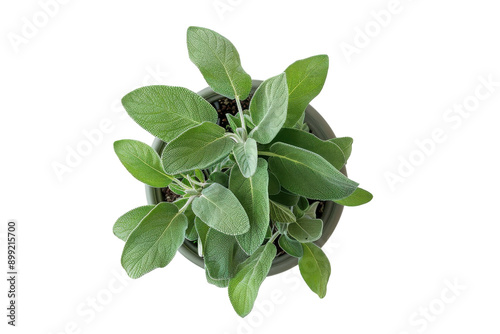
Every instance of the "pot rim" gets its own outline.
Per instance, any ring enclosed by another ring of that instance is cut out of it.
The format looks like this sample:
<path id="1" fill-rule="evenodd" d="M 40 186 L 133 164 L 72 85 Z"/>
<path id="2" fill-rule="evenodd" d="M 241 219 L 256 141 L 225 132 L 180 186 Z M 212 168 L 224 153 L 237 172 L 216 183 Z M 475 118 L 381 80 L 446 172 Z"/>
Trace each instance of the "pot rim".
<path id="1" fill-rule="evenodd" d="M 330 237 L 335 229 L 340 219 L 344 207 L 331 201 L 326 201 L 324 211 L 321 218 L 323 221 L 323 233 L 320 239 L 314 242 L 317 246 L 322 247 Z M 333 131 L 329 125 L 319 113 L 309 104 L 306 109 L 305 121 L 308 125 L 313 133 L 319 138 L 324 140 L 336 137 Z M 268 277 L 269 276 L 275 275 L 286 271 L 294 267 L 298 264 L 298 259 L 285 253 L 274 258 Z M 179 249 L 179 251 L 183 256 L 198 266 L 204 269 L 204 263 L 203 258 L 198 255 L 197 246 L 186 238 Z M 157 205 L 162 199 L 162 193 L 160 188 L 154 188 L 146 185 L 146 195 L 148 204 Z M 223 97 L 222 95 L 215 93 L 209 86 L 197 93 L 211 103 Z M 153 149 L 160 154 L 165 144 L 161 139 L 155 138 L 152 145 Z M 252 94 L 263 81 L 259 80 L 252 80 L 252 90 Z M 340 171 L 347 176 L 345 165 Z"/>

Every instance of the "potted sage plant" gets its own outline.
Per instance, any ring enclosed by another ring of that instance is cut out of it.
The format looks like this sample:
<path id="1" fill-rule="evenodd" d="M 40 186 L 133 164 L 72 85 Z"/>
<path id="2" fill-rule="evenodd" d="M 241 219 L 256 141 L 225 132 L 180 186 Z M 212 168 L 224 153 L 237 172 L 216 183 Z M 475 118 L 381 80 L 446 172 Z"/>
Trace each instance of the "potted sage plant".
<path id="1" fill-rule="evenodd" d="M 297 61 L 280 73 L 262 82 L 254 80 L 244 71 L 236 48 L 228 39 L 207 28 L 190 27 L 187 32 L 187 43 L 190 59 L 198 68 L 210 87 L 199 94 L 182 87 L 156 85 L 139 88 L 126 95 L 121 101 L 130 117 L 156 138 L 154 148 L 144 143 L 130 139 L 115 141 L 114 149 L 120 161 L 135 178 L 147 185 L 150 203 L 127 212 L 115 221 L 113 233 L 125 242 L 121 260 L 122 266 L 131 278 L 138 278 L 155 269 L 167 266 L 179 250 L 186 254 L 195 249 L 196 253 L 191 259 L 204 267 L 207 281 L 219 287 L 227 287 L 230 301 L 237 314 L 243 317 L 251 312 L 261 285 L 279 259 L 293 259 L 280 272 L 298 263 L 301 274 L 308 286 L 321 298 L 325 297 L 331 270 L 328 258 L 320 248 L 333 231 L 343 206 L 356 206 L 369 202 L 373 196 L 345 175 L 345 165 L 351 153 L 352 138 L 335 138 L 329 127 L 320 128 L 307 118 L 325 123 L 309 104 L 322 90 L 329 66 L 328 55 L 319 55 Z"/>

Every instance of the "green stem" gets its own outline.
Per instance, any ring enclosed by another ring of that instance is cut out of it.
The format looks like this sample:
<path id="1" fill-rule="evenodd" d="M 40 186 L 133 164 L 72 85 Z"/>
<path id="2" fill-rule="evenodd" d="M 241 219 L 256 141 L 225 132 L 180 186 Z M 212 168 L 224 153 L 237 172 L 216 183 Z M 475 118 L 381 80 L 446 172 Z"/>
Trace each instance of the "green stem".
<path id="1" fill-rule="evenodd" d="M 186 189 L 190 189 L 191 188 L 187 186 L 187 185 L 183 183 L 179 180 L 177 178 L 173 177 L 170 176 L 171 180 L 175 182 L 175 183 L 181 187 L 186 190 Z"/>
<path id="2" fill-rule="evenodd" d="M 273 243 L 278 236 L 280 235 L 279 231 L 276 231 L 271 237 L 269 241 L 269 242 Z"/>
<path id="3" fill-rule="evenodd" d="M 181 213 L 183 213 L 188 207 L 196 197 L 197 196 L 193 196 L 189 197 L 187 202 L 186 203 L 179 211 Z"/>
<path id="4" fill-rule="evenodd" d="M 239 96 L 236 96 L 235 98 L 237 105 L 239 113 L 242 126 L 243 129 L 246 134 L 246 125 L 244 116 L 241 104 L 239 98 Z"/>

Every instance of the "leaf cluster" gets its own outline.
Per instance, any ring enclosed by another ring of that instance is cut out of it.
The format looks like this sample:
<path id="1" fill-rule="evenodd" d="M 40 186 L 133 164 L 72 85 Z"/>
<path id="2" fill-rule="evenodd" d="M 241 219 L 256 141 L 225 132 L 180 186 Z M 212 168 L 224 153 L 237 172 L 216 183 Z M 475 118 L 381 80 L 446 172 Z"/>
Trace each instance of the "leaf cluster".
<path id="1" fill-rule="evenodd" d="M 349 206 L 361 205 L 371 200 L 372 196 L 340 172 L 351 153 L 352 139 L 348 137 L 322 140 L 312 134 L 304 120 L 306 107 L 323 88 L 329 65 L 328 55 L 319 55 L 297 61 L 278 74 L 264 81 L 253 94 L 248 110 L 242 110 L 240 101 L 249 97 L 253 82 L 242 66 L 238 52 L 228 39 L 209 29 L 191 26 L 187 32 L 187 44 L 190 58 L 216 93 L 235 101 L 238 107 L 238 115 L 226 115 L 230 125 L 225 129 L 217 125 L 218 115 L 213 106 L 203 98 L 186 88 L 171 86 L 147 86 L 132 91 L 121 100 L 126 111 L 140 126 L 166 143 L 160 155 L 147 144 L 134 140 L 120 140 L 114 143 L 115 152 L 126 169 L 138 180 L 152 187 L 167 188 L 180 196 L 176 201 L 138 207 L 122 215 L 114 224 L 114 234 L 125 242 L 121 263 L 130 277 L 137 278 L 155 269 L 168 265 L 185 239 L 195 242 L 204 261 L 207 281 L 219 287 L 228 287 L 229 298 L 236 312 L 243 317 L 251 311 L 262 283 L 268 274 L 279 247 L 290 255 L 298 258 L 301 275 L 311 289 L 323 299 L 330 273 L 330 263 L 322 250 L 314 244 L 322 235 L 323 221 L 315 216 L 319 201 L 330 201 Z"/>

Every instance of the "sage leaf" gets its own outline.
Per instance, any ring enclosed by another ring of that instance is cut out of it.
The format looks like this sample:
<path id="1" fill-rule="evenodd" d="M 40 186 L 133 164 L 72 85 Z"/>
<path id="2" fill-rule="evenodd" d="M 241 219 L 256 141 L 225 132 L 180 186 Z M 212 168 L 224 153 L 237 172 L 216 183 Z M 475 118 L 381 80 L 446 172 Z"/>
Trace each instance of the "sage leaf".
<path id="1" fill-rule="evenodd" d="M 284 124 L 287 116 L 288 95 L 286 74 L 282 73 L 263 82 L 257 89 L 250 103 L 249 112 L 252 120 L 255 126 L 248 136 L 253 138 L 258 142 L 262 144 L 266 144 L 272 141 Z"/>
<path id="2" fill-rule="evenodd" d="M 316 293 L 321 298 L 325 297 L 327 290 L 327 285 L 331 272 L 330 262 L 324 253 L 319 247 L 312 243 L 302 243 L 304 255 L 300 258 L 298 263 L 300 272 L 304 280 L 312 291 Z"/>
<path id="3" fill-rule="evenodd" d="M 197 240 L 198 238 L 198 234 L 196 230 L 194 222 L 196 217 L 192 209 L 190 204 L 185 210 L 184 212 L 183 212 L 186 217 L 188 221 L 188 226 L 185 233 L 185 238 L 191 241 Z M 187 203 L 188 199 L 189 198 L 181 198 L 172 203 L 175 204 L 179 210 Z"/>
<path id="4" fill-rule="evenodd" d="M 185 189 L 180 186 L 177 184 L 172 183 L 169 185 L 169 189 L 174 193 L 181 196 L 185 194 Z"/>
<path id="5" fill-rule="evenodd" d="M 324 200 L 336 200 L 344 198 L 353 193 L 358 184 L 345 176 L 323 158 L 317 154 L 285 143 L 274 143 L 270 149 L 272 153 L 268 161 L 270 170 L 278 177 L 280 184 L 288 190 L 296 194 L 304 196 L 311 199 Z"/>
<path id="6" fill-rule="evenodd" d="M 278 180 L 274 174 L 270 172 L 268 172 L 269 176 L 269 180 L 268 189 L 269 195 L 275 195 L 279 194 L 281 190 L 281 186 Z"/>
<path id="7" fill-rule="evenodd" d="M 302 217 L 294 223 L 289 224 L 288 228 L 288 232 L 290 236 L 294 237 L 298 242 L 304 243 L 313 242 L 317 240 L 321 237 L 323 228 L 323 223 L 321 219 L 311 219 L 306 217 Z"/>
<path id="8" fill-rule="evenodd" d="M 372 200 L 373 196 L 371 193 L 361 188 L 357 188 L 351 195 L 345 198 L 340 200 L 336 200 L 335 203 L 337 203 L 341 205 L 350 206 L 357 206 L 368 203 Z"/>
<path id="9" fill-rule="evenodd" d="M 278 194 L 274 195 L 270 195 L 270 199 L 274 201 L 289 207 L 296 205 L 298 203 L 300 196 L 289 192 L 282 188 L 281 189 L 281 190 Z"/>
<path id="10" fill-rule="evenodd" d="M 129 211 L 117 219 L 113 227 L 113 233 L 119 238 L 124 241 L 126 241 L 131 232 L 138 226 L 140 222 L 154 207 L 154 205 L 146 205 L 134 209 Z"/>
<path id="11" fill-rule="evenodd" d="M 204 254 L 203 250 L 205 246 L 206 242 L 206 237 L 210 227 L 203 222 L 200 218 L 196 217 L 195 218 L 194 223 L 198 236 L 198 253 L 201 258 Z"/>
<path id="12" fill-rule="evenodd" d="M 319 204 L 320 203 L 316 201 L 309 205 L 309 206 L 305 211 L 305 215 L 313 219 L 314 219 L 317 217 L 316 214 L 317 209 Z"/>
<path id="13" fill-rule="evenodd" d="M 213 183 L 202 191 L 201 196 L 194 199 L 192 205 L 193 212 L 205 223 L 209 226 L 227 235 L 236 235 L 245 233 L 249 230 L 250 226 L 248 217 L 244 209 L 234 194 L 228 189 L 217 183 Z"/>
<path id="14" fill-rule="evenodd" d="M 289 97 L 287 117 L 284 127 L 293 127 L 301 117 L 309 103 L 320 93 L 326 80 L 329 64 L 329 59 L 327 55 L 319 55 L 296 61 L 288 67 L 285 71 L 287 77 L 287 81 Z"/>
<path id="15" fill-rule="evenodd" d="M 217 113 L 211 104 L 197 94 L 183 87 L 163 86 L 157 86 L 143 87 L 135 90 L 126 95 L 122 100 L 122 104 L 132 119 L 150 133 L 164 141 L 169 142 L 188 129 L 207 121 L 215 123 L 217 120 Z"/>
<path id="16" fill-rule="evenodd" d="M 347 161 L 351 154 L 352 150 L 353 139 L 349 137 L 338 137 L 340 138 L 335 138 L 329 139 L 329 141 L 338 145 L 343 152 L 345 157 L 346 162 Z"/>
<path id="17" fill-rule="evenodd" d="M 187 32 L 187 44 L 190 59 L 199 69 L 209 85 L 215 92 L 232 99 L 238 97 L 241 101 L 247 98 L 251 89 L 252 85 L 251 77 L 245 72 L 241 65 L 239 54 L 234 45 L 226 38 L 212 30 L 204 28 L 191 26 Z"/>
<path id="18" fill-rule="evenodd" d="M 202 170 L 197 169 L 194 171 L 196 178 L 197 178 L 199 182 L 205 182 L 205 175 Z"/>
<path id="19" fill-rule="evenodd" d="M 210 228 L 207 233 L 204 248 L 204 258 L 206 270 L 212 279 L 219 280 L 230 279 L 236 274 L 237 266 L 246 259 L 246 254 L 240 247 L 237 242 L 235 237 L 233 236 L 222 233 L 212 228 Z"/>
<path id="20" fill-rule="evenodd" d="M 205 269 L 206 278 L 208 283 L 217 286 L 215 287 L 223 288 L 227 287 L 229 283 L 229 279 L 219 279 L 221 280 L 211 278 L 209 274 L 207 269 Z"/>
<path id="21" fill-rule="evenodd" d="M 152 187 L 160 188 L 168 186 L 173 178 L 166 174 L 163 169 L 160 158 L 154 149 L 148 145 L 139 141 L 133 140 L 120 140 L 114 142 L 114 149 L 120 161 L 133 176 L 140 181 Z"/>
<path id="22" fill-rule="evenodd" d="M 161 160 L 162 158 L 163 167 L 167 173 L 173 174 L 177 174 L 197 169 L 203 169 L 209 167 L 222 159 L 230 153 L 234 145 L 234 141 L 225 135 L 224 129 L 214 123 L 204 122 L 203 123 L 186 131 L 169 143 L 163 150 Z"/>
<path id="23" fill-rule="evenodd" d="M 311 133 L 302 131 L 297 129 L 287 128 L 283 128 L 274 139 L 273 142 L 281 142 L 305 149 L 321 156 L 336 168 L 340 170 L 345 165 L 346 161 L 343 151 L 336 143 L 329 141 L 323 141 Z"/>
<path id="24" fill-rule="evenodd" d="M 242 126 L 240 118 L 229 113 L 226 113 L 226 119 L 227 119 L 230 126 L 234 133 L 235 132 L 237 128 L 241 128 Z"/>
<path id="25" fill-rule="evenodd" d="M 281 235 L 278 241 L 280 247 L 288 254 L 295 257 L 299 258 L 303 256 L 303 249 L 301 243 L 288 237 L 287 235 Z"/>
<path id="26" fill-rule="evenodd" d="M 229 182 L 229 177 L 226 173 L 220 172 L 214 172 L 210 174 L 209 179 L 211 181 L 219 184 L 227 188 L 228 188 Z"/>
<path id="27" fill-rule="evenodd" d="M 259 288 L 269 272 L 272 262 L 276 255 L 277 251 L 276 247 L 272 243 L 268 243 L 264 246 L 260 246 L 246 261 L 239 265 L 237 274 L 229 282 L 228 290 L 230 301 L 237 314 L 244 317 L 250 313 L 253 307 L 258 294 Z"/>
<path id="28" fill-rule="evenodd" d="M 143 218 L 138 226 L 131 233 L 126 242 L 122 255 L 121 262 L 123 267 L 131 278 L 138 278 L 155 269 L 165 267 L 174 257 L 178 249 L 184 241 L 185 231 L 188 225 L 187 219 L 185 215 L 179 212 L 177 207 L 173 203 L 161 202 L 150 213 Z"/>
<path id="29" fill-rule="evenodd" d="M 252 138 L 248 138 L 244 143 L 238 143 L 234 146 L 233 151 L 234 156 L 237 163 L 241 172 L 245 178 L 251 177 L 255 172 L 257 168 L 257 161 L 258 157 L 257 148 L 257 142 Z"/>
<path id="30" fill-rule="evenodd" d="M 296 221 L 296 218 L 292 211 L 291 211 L 289 207 L 283 205 L 276 202 L 272 200 L 269 201 L 270 205 L 270 217 L 273 222 L 286 223 L 291 223 Z"/>
<path id="31" fill-rule="evenodd" d="M 245 252 L 250 255 L 263 243 L 269 223 L 269 210 L 268 189 L 267 191 L 268 181 L 267 163 L 264 159 L 259 158 L 256 172 L 251 177 L 245 177 L 238 168 L 233 168 L 230 175 L 229 188 L 239 201 L 245 210 L 248 216 L 250 224 L 250 229 L 246 233 L 236 236 L 238 243 Z"/>

